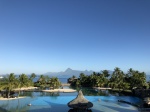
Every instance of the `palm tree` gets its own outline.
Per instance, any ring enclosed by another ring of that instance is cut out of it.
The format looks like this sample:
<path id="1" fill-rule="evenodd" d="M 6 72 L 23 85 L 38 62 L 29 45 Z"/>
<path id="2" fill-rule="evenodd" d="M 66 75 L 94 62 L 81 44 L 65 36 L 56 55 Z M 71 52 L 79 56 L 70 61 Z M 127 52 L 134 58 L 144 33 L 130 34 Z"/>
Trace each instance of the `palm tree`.
<path id="1" fill-rule="evenodd" d="M 77 77 L 74 75 L 71 77 L 74 79 Z"/>
<path id="2" fill-rule="evenodd" d="M 113 83 L 113 87 L 115 88 L 119 88 L 119 92 L 120 90 L 123 86 L 123 83 L 125 75 L 124 75 L 123 71 L 119 70 L 121 69 L 117 67 L 113 70 L 115 71 L 112 73 L 112 77 L 110 78 L 110 82 Z"/>
<path id="3" fill-rule="evenodd" d="M 76 80 L 75 84 L 78 88 L 80 85 L 80 80 Z"/>
<path id="4" fill-rule="evenodd" d="M 96 74 L 93 74 L 89 76 L 88 76 L 87 80 L 88 78 L 86 85 L 87 86 L 89 86 L 89 83 L 91 87 L 95 87 L 96 85 Z M 88 80 L 89 80 L 89 81 L 88 82 Z"/>
<path id="5" fill-rule="evenodd" d="M 81 73 L 79 77 L 80 77 L 81 81 L 85 76 L 85 74 L 83 73 Z"/>
<path id="6" fill-rule="evenodd" d="M 132 69 L 129 69 L 128 73 L 130 86 L 130 89 L 134 89 L 132 88 L 137 87 L 141 88 L 146 85 L 147 85 L 146 80 L 146 74 L 144 72 L 140 72 L 136 70 L 136 71 Z"/>
<path id="7" fill-rule="evenodd" d="M 53 77 L 49 79 L 49 86 L 52 87 L 53 87 L 53 89 L 59 88 L 61 84 L 57 77 Z"/>
<path id="8" fill-rule="evenodd" d="M 29 79 L 33 81 L 33 80 L 36 76 L 36 74 L 34 73 L 32 73 Z"/>
<path id="9" fill-rule="evenodd" d="M 45 87 L 46 87 L 46 80 L 44 76 L 45 75 L 40 75 L 40 77 L 38 81 L 39 84 L 42 89 Z"/>
<path id="10" fill-rule="evenodd" d="M 48 84 L 48 83 L 50 79 L 50 78 L 47 74 L 45 77 L 46 84 Z M 48 85 L 46 85 L 46 86 L 47 86 Z"/>
<path id="11" fill-rule="evenodd" d="M 28 87 L 30 85 L 30 81 L 27 75 L 25 74 L 21 74 L 18 78 L 18 82 L 19 92 L 18 97 L 20 94 L 21 88 L 24 87 Z"/>
<path id="12" fill-rule="evenodd" d="M 105 77 L 109 77 L 110 75 L 108 70 L 103 70 L 102 73 Z"/>
<path id="13" fill-rule="evenodd" d="M 80 78 L 80 82 L 81 86 L 87 86 L 86 81 L 87 83 L 87 76 L 83 73 L 81 73 L 79 77 Z"/>
<path id="14" fill-rule="evenodd" d="M 11 91 L 17 87 L 17 80 L 14 74 L 15 73 L 11 73 L 6 77 L 5 77 L 1 83 L 1 88 L 6 90 L 6 95 L 8 99 L 10 95 L 10 93 Z"/>
<path id="15" fill-rule="evenodd" d="M 34 81 L 33 81 L 36 76 L 36 74 L 34 73 L 32 73 L 29 78 L 30 85 L 33 86 L 34 85 Z"/>
<path id="16" fill-rule="evenodd" d="M 103 85 L 108 86 L 108 80 L 109 82 L 108 78 L 110 75 L 108 70 L 103 70 L 101 76 L 100 74 L 101 79 L 102 77 Z"/>

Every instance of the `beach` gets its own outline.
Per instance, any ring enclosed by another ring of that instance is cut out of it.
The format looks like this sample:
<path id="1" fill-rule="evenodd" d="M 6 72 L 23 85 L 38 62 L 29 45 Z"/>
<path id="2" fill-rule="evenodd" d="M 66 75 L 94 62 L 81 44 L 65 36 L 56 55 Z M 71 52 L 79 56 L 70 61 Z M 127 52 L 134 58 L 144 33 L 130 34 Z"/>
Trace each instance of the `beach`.
<path id="1" fill-rule="evenodd" d="M 14 89 L 14 91 L 24 90 L 25 91 L 36 91 L 49 92 L 76 92 L 76 90 L 72 89 L 57 89 L 43 90 L 39 90 L 38 87 L 22 87 L 24 88 L 19 89 L 21 88 Z"/>
<path id="2" fill-rule="evenodd" d="M 76 92 L 76 90 L 72 89 L 56 89 L 52 90 L 41 90 L 44 92 Z"/>
<path id="3" fill-rule="evenodd" d="M 66 93 L 72 92 L 76 92 L 76 90 L 72 89 L 58 89 L 44 90 L 38 90 L 38 87 L 22 87 L 24 88 L 19 89 L 21 88 L 14 89 L 14 91 L 24 90 L 25 91 L 36 91 L 41 92 L 39 91 L 44 92 L 65 92 L 63 93 L 67 92 Z M 16 99 L 25 98 L 26 96 L 22 97 L 18 97 L 12 98 L 4 98 L 0 97 L 0 100 L 12 100 Z"/>
<path id="4" fill-rule="evenodd" d="M 25 97 L 21 97 L 9 98 L 4 98 L 0 97 L 0 100 L 13 100 L 22 98 L 26 98 Z"/>
<path id="5" fill-rule="evenodd" d="M 31 90 L 38 89 L 38 87 L 25 87 L 21 88 L 17 88 L 13 90 L 15 91 L 24 90 Z"/>

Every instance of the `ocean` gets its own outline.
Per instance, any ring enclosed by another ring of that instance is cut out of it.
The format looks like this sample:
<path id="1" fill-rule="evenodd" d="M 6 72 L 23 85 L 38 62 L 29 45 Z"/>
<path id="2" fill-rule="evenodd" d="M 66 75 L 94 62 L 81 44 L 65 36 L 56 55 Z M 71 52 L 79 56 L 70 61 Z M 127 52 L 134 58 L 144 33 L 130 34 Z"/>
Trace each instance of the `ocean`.
<path id="1" fill-rule="evenodd" d="M 67 79 L 69 78 L 58 78 L 61 83 L 67 83 Z M 33 81 L 34 82 L 36 82 L 39 78 L 40 77 L 35 77 Z"/>
<path id="2" fill-rule="evenodd" d="M 63 83 L 67 83 L 67 79 L 69 78 L 59 78 L 60 82 Z"/>

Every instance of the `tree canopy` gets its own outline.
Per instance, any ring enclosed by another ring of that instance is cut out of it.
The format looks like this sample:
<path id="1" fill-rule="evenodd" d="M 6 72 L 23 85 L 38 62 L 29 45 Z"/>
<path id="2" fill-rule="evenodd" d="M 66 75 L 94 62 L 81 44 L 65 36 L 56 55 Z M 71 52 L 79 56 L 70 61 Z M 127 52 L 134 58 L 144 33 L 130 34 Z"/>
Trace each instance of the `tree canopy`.
<path id="1" fill-rule="evenodd" d="M 82 72 L 79 76 L 79 78 L 69 78 L 72 80 L 69 82 L 72 86 L 76 86 L 81 87 L 79 86 L 86 87 L 105 87 L 118 88 L 119 90 L 122 89 L 124 90 L 129 89 L 131 90 L 136 87 L 137 88 L 141 88 L 145 86 L 149 86 L 148 85 L 146 81 L 146 74 L 144 72 L 140 72 L 136 70 L 134 70 L 131 68 L 129 69 L 127 73 L 125 73 L 119 68 L 117 66 L 111 74 L 108 70 L 102 70 L 102 71 L 98 73 L 94 72 L 90 75 L 86 75 L 83 73 Z"/>

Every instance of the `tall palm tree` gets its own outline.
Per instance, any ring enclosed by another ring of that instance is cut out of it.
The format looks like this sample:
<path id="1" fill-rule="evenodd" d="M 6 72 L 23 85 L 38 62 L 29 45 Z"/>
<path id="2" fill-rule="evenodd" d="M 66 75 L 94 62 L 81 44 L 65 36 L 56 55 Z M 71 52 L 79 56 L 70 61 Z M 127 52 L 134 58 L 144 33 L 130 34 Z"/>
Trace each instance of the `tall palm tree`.
<path id="1" fill-rule="evenodd" d="M 21 88 L 24 87 L 28 87 L 30 85 L 30 81 L 27 75 L 25 74 L 21 74 L 18 78 L 18 82 L 19 92 L 18 97 L 20 94 Z"/>
<path id="2" fill-rule="evenodd" d="M 79 76 L 80 80 L 80 84 L 83 86 L 84 85 L 86 85 L 87 77 L 84 73 L 81 73 Z"/>
<path id="3" fill-rule="evenodd" d="M 102 73 L 105 77 L 109 77 L 110 75 L 108 70 L 103 70 Z"/>
<path id="4" fill-rule="evenodd" d="M 61 84 L 58 78 L 56 77 L 52 77 L 51 79 L 50 77 L 49 83 L 50 87 L 53 87 L 53 89 L 59 88 Z"/>
<path id="5" fill-rule="evenodd" d="M 46 80 L 44 75 L 40 75 L 40 77 L 38 81 L 39 84 L 42 89 L 45 87 L 46 87 Z"/>
<path id="6" fill-rule="evenodd" d="M 33 81 L 33 79 L 37 76 L 35 75 L 37 74 L 33 73 L 31 74 L 29 79 Z"/>
<path id="7" fill-rule="evenodd" d="M 1 83 L 1 88 L 6 90 L 6 95 L 8 99 L 10 95 L 10 91 L 11 91 L 17 87 L 17 80 L 15 75 L 13 74 L 15 73 L 11 73 L 6 77 L 5 77 Z"/>
<path id="8" fill-rule="evenodd" d="M 119 88 L 119 90 L 122 88 L 125 75 L 124 75 L 123 71 L 119 70 L 121 69 L 117 67 L 113 70 L 115 71 L 112 73 L 112 77 L 110 78 L 110 82 L 113 83 L 113 87 L 115 88 Z"/>
<path id="9" fill-rule="evenodd" d="M 131 69 L 130 68 L 128 72 L 130 87 L 130 89 L 134 89 L 132 88 L 137 87 L 141 88 L 147 84 L 146 81 L 146 74 L 144 72 L 140 72 L 136 70 Z"/>
<path id="10" fill-rule="evenodd" d="M 34 73 L 32 73 L 29 78 L 30 85 L 33 86 L 34 84 L 34 79 L 36 76 L 36 74 Z"/>

